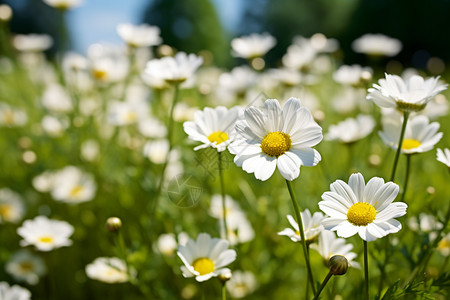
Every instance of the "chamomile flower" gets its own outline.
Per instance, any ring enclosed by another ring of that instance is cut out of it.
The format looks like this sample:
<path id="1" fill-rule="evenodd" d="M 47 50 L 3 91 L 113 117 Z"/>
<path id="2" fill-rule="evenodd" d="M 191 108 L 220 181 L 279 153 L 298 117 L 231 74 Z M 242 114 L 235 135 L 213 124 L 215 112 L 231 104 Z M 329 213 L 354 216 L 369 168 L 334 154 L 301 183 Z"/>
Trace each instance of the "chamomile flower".
<path id="1" fill-rule="evenodd" d="M 337 231 L 337 235 L 341 237 L 347 238 L 358 233 L 361 238 L 366 241 L 372 241 L 385 236 L 389 234 L 398 232 L 402 227 L 400 222 L 395 219 L 406 214 L 407 205 L 402 202 L 393 202 L 399 192 L 399 188 L 397 184 L 390 182 L 385 183 L 383 179 L 378 177 L 373 177 L 365 184 L 364 177 L 359 173 L 355 173 L 350 176 L 348 184 L 340 180 L 336 181 L 329 186 L 331 191 L 323 193 L 322 200 L 318 204 L 321 210 L 327 214 L 328 218 L 322 221 L 322 225 L 328 230 Z"/>
<path id="2" fill-rule="evenodd" d="M 13 39 L 13 44 L 16 49 L 21 52 L 41 52 L 46 50 L 50 48 L 53 44 L 53 40 L 51 36 L 44 34 L 30 34 L 26 35 L 22 34 L 17 34 Z"/>
<path id="3" fill-rule="evenodd" d="M 54 7 L 61 10 L 65 10 L 78 6 L 82 3 L 82 0 L 44 0 L 44 2 L 50 6 Z"/>
<path id="4" fill-rule="evenodd" d="M 126 263 L 122 260 L 116 257 L 100 257 L 95 259 L 92 263 L 87 265 L 85 270 L 88 277 L 92 279 L 98 280 L 103 282 L 111 284 L 127 282 L 129 280 L 129 276 L 127 272 L 127 267 Z"/>
<path id="5" fill-rule="evenodd" d="M 359 86 L 361 83 L 366 82 L 372 78 L 372 74 L 373 72 L 371 68 L 367 67 L 363 67 L 359 65 L 342 65 L 333 75 L 333 79 L 337 82 L 344 85 Z"/>
<path id="6" fill-rule="evenodd" d="M 336 140 L 342 143 L 352 143 L 362 139 L 369 135 L 372 131 L 375 126 L 375 122 L 373 118 L 369 115 L 358 115 L 356 119 L 352 118 L 348 118 L 341 122 L 335 125 L 331 125 L 328 132 L 325 136 L 325 140 Z"/>
<path id="7" fill-rule="evenodd" d="M 0 127 L 17 127 L 25 125 L 28 119 L 26 112 L 20 109 L 14 108 L 5 103 L 0 103 Z"/>
<path id="8" fill-rule="evenodd" d="M 192 78 L 195 72 L 200 66 L 203 62 L 202 58 L 193 54 L 187 54 L 183 52 L 179 52 L 173 57 L 165 57 L 158 59 L 153 59 L 148 62 L 146 66 L 145 71 L 148 75 L 152 77 L 157 78 L 164 80 L 168 83 L 181 83 L 187 80 Z"/>
<path id="9" fill-rule="evenodd" d="M 450 254 L 450 233 L 447 233 L 440 241 L 438 244 L 437 249 L 443 256 L 449 256 Z"/>
<path id="10" fill-rule="evenodd" d="M 111 102 L 108 108 L 108 122 L 116 126 L 123 126 L 139 122 L 141 120 L 147 118 L 148 114 L 148 105 L 145 101 L 138 99 L 139 100 L 127 101 L 117 101 Z"/>
<path id="11" fill-rule="evenodd" d="M 447 148 L 446 148 L 443 150 L 439 148 L 437 150 L 437 159 L 440 163 L 441 162 L 446 165 L 450 168 L 450 150 Z"/>
<path id="12" fill-rule="evenodd" d="M 196 241 L 189 239 L 185 246 L 180 245 L 177 254 L 185 265 L 180 267 L 184 277 L 196 277 L 196 280 L 200 282 L 205 281 L 213 277 L 218 276 L 225 267 L 236 259 L 236 251 L 228 248 L 229 244 L 227 240 L 215 238 L 211 238 L 209 234 L 205 233 L 200 233 L 198 236 Z"/>
<path id="13" fill-rule="evenodd" d="M 158 45 L 162 42 L 160 35 L 160 29 L 156 26 L 151 26 L 147 24 L 135 25 L 128 23 L 122 23 L 117 26 L 117 31 L 120 37 L 131 47 L 146 47 Z"/>
<path id="14" fill-rule="evenodd" d="M 34 285 L 39 282 L 39 278 L 45 274 L 47 270 L 43 260 L 38 256 L 26 249 L 22 249 L 12 255 L 5 267 L 6 271 L 13 276 L 16 280 L 20 281 L 24 281 L 29 284 Z"/>
<path id="15" fill-rule="evenodd" d="M 254 106 L 245 109 L 244 119 L 236 121 L 236 129 L 237 133 L 236 140 L 229 147 L 230 152 L 235 155 L 234 162 L 248 173 L 254 173 L 257 179 L 264 181 L 271 177 L 276 168 L 286 180 L 292 181 L 300 175 L 300 166 L 316 166 L 321 159 L 319 152 L 311 148 L 319 143 L 322 139 L 322 128 L 314 121 L 310 112 L 306 107 L 302 106 L 299 99 L 290 98 L 282 109 L 277 99 L 270 99 L 265 101 L 262 111 Z"/>
<path id="16" fill-rule="evenodd" d="M 237 270 L 232 273 L 231 279 L 227 282 L 226 287 L 228 291 L 233 298 L 243 298 L 252 293 L 257 289 L 258 285 L 255 275 L 249 271 L 243 271 Z"/>
<path id="17" fill-rule="evenodd" d="M 95 195 L 97 187 L 92 175 L 84 172 L 75 166 L 68 166 L 63 169 L 56 172 L 53 178 L 51 193 L 52 196 L 55 200 L 70 203 L 79 203 L 89 201 L 93 199 Z"/>
<path id="18" fill-rule="evenodd" d="M 433 149 L 434 146 L 439 142 L 443 135 L 443 132 L 436 132 L 439 130 L 440 126 L 438 122 L 434 122 L 430 123 L 428 117 L 421 115 L 412 117 L 407 124 L 401 148 L 402 153 L 407 154 L 422 153 Z M 382 122 L 383 130 L 378 133 L 384 143 L 394 150 L 398 148 L 398 140 L 401 132 L 402 124 L 402 119 L 398 113 L 393 113 L 385 116 Z"/>
<path id="19" fill-rule="evenodd" d="M 234 139 L 236 134 L 235 129 L 235 123 L 239 116 L 240 109 L 236 107 L 229 109 L 222 106 L 214 108 L 205 107 L 202 111 L 197 111 L 194 116 L 194 121 L 188 121 L 183 124 L 184 130 L 188 135 L 191 140 L 198 141 L 202 143 L 202 144 L 194 148 L 194 150 L 204 149 L 202 148 L 212 147 L 216 149 L 220 152 L 224 151 L 227 147 Z"/>
<path id="20" fill-rule="evenodd" d="M 365 34 L 357 39 L 352 43 L 352 47 L 355 52 L 362 53 L 373 56 L 394 56 L 398 54 L 402 48 L 402 43 L 398 39 L 392 38 L 382 34 Z"/>
<path id="21" fill-rule="evenodd" d="M 6 282 L 0 282 L 0 299 L 5 300 L 30 300 L 31 298 L 31 292 L 28 290 L 24 288 L 17 285 L 13 285 L 11 286 Z"/>
<path id="22" fill-rule="evenodd" d="M 59 247 L 70 246 L 73 242 L 68 238 L 74 233 L 74 227 L 68 223 L 64 221 L 49 219 L 44 216 L 38 216 L 32 220 L 26 220 L 21 227 L 17 229 L 17 233 L 24 239 L 19 243 L 24 247 L 30 245 L 34 245 L 38 251 L 50 251 Z"/>
<path id="23" fill-rule="evenodd" d="M 353 252 L 350 251 L 354 248 L 352 244 L 346 244 L 346 240 L 342 238 L 337 238 L 335 233 L 331 231 L 327 230 L 322 230 L 319 236 L 318 242 L 311 245 L 311 248 L 317 251 L 321 255 L 324 260 L 325 265 L 327 265 L 330 258 L 336 255 L 344 256 L 347 260 L 350 266 L 357 268 L 360 268 L 359 262 L 353 261 L 357 255 Z"/>
<path id="24" fill-rule="evenodd" d="M 267 52 L 275 46 L 276 42 L 275 38 L 269 34 L 265 33 L 261 34 L 254 33 L 250 35 L 238 38 L 234 38 L 231 42 L 233 56 L 237 57 L 241 57 L 247 59 L 252 59 L 258 57 L 264 56 Z"/>
<path id="25" fill-rule="evenodd" d="M 22 197 L 17 193 L 13 191 L 8 188 L 0 188 L 0 224 L 6 222 L 14 223 L 18 223 L 23 217 L 25 213 L 25 206 Z"/>
<path id="26" fill-rule="evenodd" d="M 425 79 L 417 74 L 404 79 L 396 75 L 385 74 L 385 78 L 378 81 L 378 84 L 374 84 L 372 88 L 368 89 L 367 99 L 372 101 L 379 106 L 389 108 L 397 108 L 403 111 L 419 111 L 425 108 L 426 104 L 431 101 L 434 96 L 447 89 L 447 85 L 440 82 L 438 77 L 434 77 Z"/>
<path id="27" fill-rule="evenodd" d="M 325 216 L 320 212 L 315 212 L 312 216 L 308 209 L 304 210 L 306 211 L 301 212 L 302 223 L 305 236 L 306 243 L 311 243 L 315 241 L 320 233 L 324 228 L 321 223 Z M 289 222 L 294 229 L 287 228 L 277 234 L 280 235 L 288 236 L 292 241 L 297 242 L 301 242 L 301 237 L 298 224 L 295 220 L 291 215 L 286 215 Z"/>

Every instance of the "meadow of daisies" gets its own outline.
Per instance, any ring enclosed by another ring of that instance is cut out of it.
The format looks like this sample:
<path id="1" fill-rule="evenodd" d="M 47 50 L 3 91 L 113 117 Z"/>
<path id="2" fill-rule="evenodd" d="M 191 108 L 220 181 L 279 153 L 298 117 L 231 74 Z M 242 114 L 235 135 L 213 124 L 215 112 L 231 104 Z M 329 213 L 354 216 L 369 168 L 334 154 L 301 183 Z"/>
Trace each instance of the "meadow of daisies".
<path id="1" fill-rule="evenodd" d="M 93 44 L 83 56 L 63 48 L 53 60 L 45 56 L 54 39 L 46 35 L 14 35 L 7 28 L 13 15 L 9 6 L 0 5 L 1 38 L 4 56 L 0 57 L 0 228 L 0 299 L 320 299 L 448 299 L 450 292 L 450 226 L 450 157 L 447 76 L 441 60 L 441 71 L 404 69 L 395 74 L 387 72 L 386 63 L 403 49 L 401 41 L 379 34 L 367 34 L 353 41 L 352 50 L 367 56 L 367 66 L 342 64 L 339 41 L 317 34 L 310 37 L 296 36 L 277 66 L 267 67 L 263 56 L 276 45 L 276 38 L 267 33 L 239 37 L 231 40 L 232 54 L 242 62 L 230 70 L 216 68 L 210 56 L 179 52 L 164 43 L 156 26 L 120 24 L 115 29 L 124 42 L 119 46 Z M 80 1 L 43 0 L 63 14 Z"/>

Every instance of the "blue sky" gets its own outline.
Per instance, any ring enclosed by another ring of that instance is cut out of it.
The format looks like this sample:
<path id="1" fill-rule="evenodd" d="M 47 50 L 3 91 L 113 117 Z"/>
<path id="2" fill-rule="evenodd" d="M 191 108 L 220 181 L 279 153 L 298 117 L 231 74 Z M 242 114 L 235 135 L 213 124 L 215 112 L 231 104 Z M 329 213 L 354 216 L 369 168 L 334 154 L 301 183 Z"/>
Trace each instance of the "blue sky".
<path id="1" fill-rule="evenodd" d="M 127 22 L 139 25 L 142 11 L 150 0 L 84 0 L 84 4 L 68 12 L 68 20 L 75 49 L 74 50 L 81 53 L 85 53 L 89 45 L 100 42 L 114 43 L 118 44 L 122 42 L 116 32 L 116 27 L 119 23 L 123 23 Z M 220 19 L 227 22 L 221 22 L 226 25 L 226 29 L 232 30 L 237 26 L 240 15 L 239 13 L 241 5 L 239 0 L 212 0 L 218 9 Z"/>

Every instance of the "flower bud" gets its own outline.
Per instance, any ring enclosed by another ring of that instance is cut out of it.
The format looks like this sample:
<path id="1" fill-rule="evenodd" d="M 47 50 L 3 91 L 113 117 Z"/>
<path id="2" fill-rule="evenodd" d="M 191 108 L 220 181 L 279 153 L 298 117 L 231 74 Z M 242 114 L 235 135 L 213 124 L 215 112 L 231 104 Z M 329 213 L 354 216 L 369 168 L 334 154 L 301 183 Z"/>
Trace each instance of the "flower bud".
<path id="1" fill-rule="evenodd" d="M 106 223 L 106 227 L 108 231 L 113 232 L 117 232 L 121 229 L 122 225 L 122 222 L 120 218 L 116 217 L 111 217 L 107 219 Z"/>
<path id="2" fill-rule="evenodd" d="M 220 274 L 219 273 L 218 279 L 224 284 L 232 278 L 232 274 L 230 269 L 226 268 L 225 269 L 224 268 Z"/>
<path id="3" fill-rule="evenodd" d="M 348 260 L 343 256 L 339 255 L 335 255 L 329 259 L 328 264 L 330 271 L 333 275 L 342 275 L 346 273 L 348 268 Z"/>

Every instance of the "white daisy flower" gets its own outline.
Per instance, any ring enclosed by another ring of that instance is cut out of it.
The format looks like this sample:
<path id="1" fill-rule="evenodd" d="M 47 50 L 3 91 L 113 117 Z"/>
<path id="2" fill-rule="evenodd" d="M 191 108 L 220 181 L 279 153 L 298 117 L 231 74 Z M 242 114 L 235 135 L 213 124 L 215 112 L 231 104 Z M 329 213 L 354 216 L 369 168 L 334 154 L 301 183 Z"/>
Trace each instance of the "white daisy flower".
<path id="1" fill-rule="evenodd" d="M 220 152 L 224 151 L 227 147 L 234 139 L 236 135 L 235 125 L 240 113 L 239 107 L 235 107 L 228 109 L 222 106 L 219 106 L 215 108 L 204 107 L 203 111 L 197 111 L 194 116 L 194 121 L 184 122 L 183 126 L 185 131 L 191 140 L 202 142 L 202 144 L 194 148 L 195 151 L 203 148 L 212 147 L 216 149 Z"/>
<path id="2" fill-rule="evenodd" d="M 88 56 L 90 63 L 92 77 L 99 83 L 109 83 L 118 82 L 124 79 L 128 75 L 130 66 L 129 64 L 129 60 L 125 54 L 125 51 L 120 47 L 112 45 L 102 44 L 93 44 L 88 49 Z"/>
<path id="3" fill-rule="evenodd" d="M 295 44 L 288 47 L 287 52 L 282 58 L 283 65 L 288 68 L 298 70 L 300 71 L 309 68 L 317 56 L 317 52 L 314 48 L 310 43 L 305 43 L 301 45 Z"/>
<path id="4" fill-rule="evenodd" d="M 33 285 L 38 283 L 40 278 L 45 274 L 47 270 L 43 260 L 38 256 L 26 249 L 18 251 L 12 255 L 6 264 L 5 268 L 8 273 L 13 276 L 15 280 L 28 282 L 27 283 Z"/>
<path id="5" fill-rule="evenodd" d="M 408 224 L 409 228 L 416 232 L 420 231 L 423 232 L 427 233 L 440 230 L 443 226 L 443 224 L 438 221 L 435 216 L 428 214 L 424 213 L 420 213 L 418 216 L 409 218 L 408 220 Z"/>
<path id="6" fill-rule="evenodd" d="M 364 82 L 369 80 L 372 78 L 373 70 L 369 67 L 364 67 L 354 64 L 356 65 L 344 65 L 340 66 L 338 70 L 333 74 L 333 79 L 337 82 L 344 85 L 348 85 L 357 86 Z"/>
<path id="7" fill-rule="evenodd" d="M 85 270 L 87 275 L 89 278 L 111 284 L 127 282 L 129 280 L 129 276 L 127 272 L 127 265 L 123 260 L 116 257 L 100 257 L 95 259 L 92 263 L 87 265 Z"/>
<path id="8" fill-rule="evenodd" d="M 44 2 L 50 6 L 54 7 L 58 9 L 65 10 L 70 9 L 74 7 L 78 6 L 84 1 L 82 0 L 43 0 Z"/>
<path id="9" fill-rule="evenodd" d="M 425 79 L 417 74 L 404 79 L 396 75 L 385 74 L 385 79 L 379 79 L 378 84 L 374 84 L 372 88 L 368 89 L 367 99 L 372 101 L 380 107 L 393 108 L 397 108 L 403 111 L 419 111 L 425 108 L 426 104 L 431 101 L 434 96 L 447 89 L 447 84 L 443 84 L 440 82 L 438 77 L 434 77 Z"/>
<path id="10" fill-rule="evenodd" d="M 251 59 L 263 56 L 271 49 L 276 45 L 276 39 L 268 33 L 258 34 L 253 32 L 253 34 L 246 36 L 235 38 L 231 41 L 232 51 L 233 56 L 247 59 Z"/>
<path id="11" fill-rule="evenodd" d="M 319 143 L 322 139 L 322 128 L 314 121 L 310 112 L 306 107 L 302 106 L 299 99 L 290 98 L 281 110 L 279 102 L 275 99 L 266 100 L 262 111 L 254 106 L 249 107 L 245 111 L 243 120 L 237 120 L 236 127 L 237 135 L 235 141 L 229 145 L 230 152 L 235 155 L 234 162 L 248 173 L 254 173 L 257 179 L 264 181 L 271 177 L 276 167 L 286 180 L 293 180 L 299 176 L 301 166 L 315 166 L 321 159 L 319 152 L 311 148 Z"/>
<path id="12" fill-rule="evenodd" d="M 366 34 L 353 41 L 352 45 L 352 49 L 356 52 L 374 56 L 394 56 L 398 54 L 402 48 L 402 43 L 398 39 L 392 38 L 382 34 Z"/>
<path id="13" fill-rule="evenodd" d="M 56 117 L 51 115 L 47 115 L 42 118 L 41 123 L 42 128 L 46 134 L 47 134 L 52 137 L 59 137 L 63 135 L 65 130 L 69 127 L 69 121 L 67 117 L 65 116 L 60 116 Z"/>
<path id="14" fill-rule="evenodd" d="M 148 138 L 163 138 L 167 136 L 167 128 L 164 124 L 164 123 L 157 119 L 148 115 L 144 118 L 139 120 L 137 126 L 139 133 Z"/>
<path id="15" fill-rule="evenodd" d="M 243 298 L 252 293 L 257 289 L 258 285 L 257 280 L 255 276 L 252 272 L 248 271 L 243 271 L 237 270 L 232 273 L 231 279 L 227 282 L 226 287 L 228 291 L 233 298 Z"/>
<path id="16" fill-rule="evenodd" d="M 52 37 L 46 34 L 29 34 L 25 35 L 23 34 L 19 34 L 13 37 L 13 45 L 18 51 L 25 52 L 40 52 L 44 51 L 48 49 L 53 45 L 53 41 Z"/>
<path id="17" fill-rule="evenodd" d="M 434 122 L 430 123 L 428 117 L 420 115 L 419 116 L 411 117 L 407 124 L 401 148 L 402 153 L 407 154 L 422 153 L 433 149 L 436 144 L 441 140 L 443 133 L 438 131 L 440 127 L 439 122 Z M 398 148 L 398 142 L 402 126 L 402 118 L 399 114 L 394 112 L 394 113 L 385 116 L 382 121 L 383 131 L 379 131 L 379 135 L 385 144 L 395 150 Z"/>
<path id="18" fill-rule="evenodd" d="M 396 233 L 402 228 L 401 223 L 395 219 L 406 214 L 407 205 L 402 202 L 393 202 L 399 192 L 399 188 L 397 184 L 390 182 L 385 183 L 383 179 L 378 177 L 373 177 L 365 184 L 364 177 L 359 173 L 355 173 L 350 176 L 348 184 L 340 180 L 336 181 L 330 185 L 330 192 L 325 192 L 322 196 L 323 201 L 318 203 L 321 210 L 326 213 L 329 218 L 325 219 L 322 223 L 327 230 L 337 231 L 337 235 L 341 237 L 347 238 L 358 233 L 361 238 L 366 241 L 372 241 L 385 236 L 390 233 Z"/>
<path id="19" fill-rule="evenodd" d="M 28 290 L 24 288 L 17 285 L 13 285 L 11 286 L 6 282 L 0 282 L 0 299 L 5 300 L 30 300 L 31 298 L 31 292 Z"/>
<path id="20" fill-rule="evenodd" d="M 352 118 L 348 118 L 341 122 L 335 125 L 331 125 L 328 130 L 328 132 L 325 136 L 325 140 L 336 140 L 342 143 L 352 143 L 362 139 L 369 135 L 372 131 L 375 126 L 375 122 L 373 118 L 369 115 L 361 115 L 356 116 L 356 119 Z"/>
<path id="21" fill-rule="evenodd" d="M 359 262 L 353 261 L 357 255 L 353 252 L 350 251 L 354 248 L 352 244 L 346 244 L 346 240 L 342 238 L 337 238 L 334 232 L 328 230 L 324 230 L 319 234 L 318 243 L 311 244 L 311 248 L 315 250 L 323 257 L 325 265 L 327 265 L 330 258 L 336 255 L 344 256 L 347 260 L 350 266 L 357 268 L 360 268 Z"/>
<path id="22" fill-rule="evenodd" d="M 82 171 L 78 168 L 73 166 L 68 166 L 54 174 L 51 195 L 55 200 L 70 203 L 79 203 L 89 201 L 95 197 L 96 189 L 97 187 L 92 175 Z"/>
<path id="23" fill-rule="evenodd" d="M 236 259 L 236 251 L 232 249 L 228 249 L 229 243 L 227 240 L 215 238 L 211 238 L 209 234 L 205 233 L 200 233 L 198 236 L 196 241 L 189 239 L 185 246 L 180 245 L 177 254 L 185 265 L 180 267 L 184 277 L 194 277 L 195 275 L 197 281 L 202 282 L 219 275 L 223 271 L 225 267 Z"/>
<path id="24" fill-rule="evenodd" d="M 255 85 L 258 76 L 256 72 L 249 67 L 245 65 L 243 66 L 239 66 L 234 68 L 229 72 L 221 74 L 219 78 L 219 89 L 223 89 L 224 91 L 232 93 L 234 96 L 233 98 L 237 96 L 241 96 L 245 95 L 246 91 Z"/>
<path id="25" fill-rule="evenodd" d="M 123 126 L 139 122 L 141 120 L 146 119 L 149 113 L 148 103 L 140 99 L 139 100 L 129 101 L 115 101 L 110 103 L 108 109 L 108 122 L 116 126 Z"/>
<path id="26" fill-rule="evenodd" d="M 24 239 L 20 241 L 20 245 L 23 247 L 30 245 L 34 245 L 38 251 L 50 251 L 59 247 L 70 246 L 73 242 L 68 238 L 74 233 L 74 227 L 65 221 L 53 220 L 43 216 L 38 216 L 32 220 L 26 220 L 21 227 L 17 229 L 17 233 Z"/>
<path id="27" fill-rule="evenodd" d="M 320 212 L 316 212 L 311 216 L 310 210 L 306 209 L 305 211 L 301 212 L 301 216 L 306 243 L 311 243 L 315 241 L 320 233 L 324 228 L 321 223 L 326 217 Z M 298 224 L 295 220 L 291 215 L 286 215 L 289 222 L 294 229 L 287 228 L 277 234 L 287 236 L 294 242 L 301 242 L 301 237 Z"/>
<path id="28" fill-rule="evenodd" d="M 21 196 L 17 193 L 13 191 L 8 188 L 0 188 L 0 224 L 5 222 L 18 223 L 23 217 L 25 213 L 25 207 L 24 202 Z"/>
<path id="29" fill-rule="evenodd" d="M 72 100 L 67 90 L 62 86 L 58 84 L 52 84 L 48 85 L 44 91 L 42 98 L 42 105 L 48 110 L 54 112 L 58 112 L 63 113 L 72 111 L 73 107 Z"/>
<path id="30" fill-rule="evenodd" d="M 177 249 L 179 245 L 185 245 L 189 239 L 188 235 L 184 232 L 182 232 L 178 234 L 178 242 L 175 235 L 176 234 L 170 233 L 161 234 L 158 238 L 155 247 L 156 250 L 164 255 L 169 256 L 171 256 Z"/>
<path id="31" fill-rule="evenodd" d="M 449 256 L 450 254 L 450 233 L 447 233 L 440 241 L 438 244 L 437 249 L 443 256 Z"/>
<path id="32" fill-rule="evenodd" d="M 119 35 L 129 46 L 134 47 L 146 47 L 153 46 L 161 44 L 162 40 L 160 36 L 160 29 L 156 26 L 151 26 L 147 24 L 135 25 L 128 23 L 122 23 L 117 26 L 117 31 Z"/>
<path id="33" fill-rule="evenodd" d="M 14 108 L 5 103 L 0 103 L 0 128 L 1 126 L 12 127 L 21 126 L 25 125 L 28 119 L 26 112 L 20 109 Z"/>
<path id="34" fill-rule="evenodd" d="M 145 71 L 149 76 L 157 78 L 164 80 L 169 83 L 181 83 L 187 80 L 192 78 L 195 72 L 200 66 L 203 62 L 202 58 L 193 54 L 187 54 L 183 52 L 179 52 L 173 57 L 164 57 L 160 59 L 153 59 L 148 62 L 146 66 Z"/>
<path id="35" fill-rule="evenodd" d="M 169 145 L 169 141 L 166 139 L 163 139 L 159 140 L 155 140 L 149 141 L 144 145 L 143 152 L 144 156 L 148 157 L 153 163 L 158 164 L 162 164 L 166 162 L 169 151 L 170 146 Z"/>
<path id="36" fill-rule="evenodd" d="M 437 150 L 437 159 L 440 163 L 441 162 L 446 165 L 450 168 L 450 150 L 447 148 L 446 148 L 443 150 L 439 148 Z"/>

